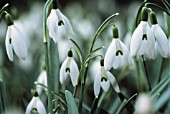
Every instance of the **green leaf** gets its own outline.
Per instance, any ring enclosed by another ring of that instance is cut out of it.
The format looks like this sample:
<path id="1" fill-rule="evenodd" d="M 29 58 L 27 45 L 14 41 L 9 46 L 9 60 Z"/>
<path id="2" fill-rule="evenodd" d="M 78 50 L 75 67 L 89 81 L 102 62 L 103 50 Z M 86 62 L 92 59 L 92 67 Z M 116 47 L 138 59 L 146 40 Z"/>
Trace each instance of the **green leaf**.
<path id="1" fill-rule="evenodd" d="M 77 54 L 79 58 L 81 63 L 83 62 L 83 59 L 81 50 L 77 43 L 72 39 L 70 37 L 70 40 L 74 45 L 75 48 L 73 49 L 75 49 Z"/>
<path id="2" fill-rule="evenodd" d="M 53 91 L 56 91 L 54 92 L 59 93 L 59 70 L 60 70 L 59 66 L 60 62 L 59 64 L 59 58 L 58 47 L 57 43 L 53 43 L 55 42 L 50 38 L 49 53 L 49 61 L 50 67 L 49 65 L 50 71 L 50 77 L 51 81 L 50 81 L 52 85 Z M 55 107 L 57 107 L 58 103 L 56 101 L 55 103 Z M 55 96 L 53 96 L 53 99 L 59 99 Z"/>
<path id="3" fill-rule="evenodd" d="M 170 2 L 169 4 L 167 0 L 161 0 L 169 11 L 170 11 Z"/>
<path id="4" fill-rule="evenodd" d="M 76 102 L 72 94 L 72 93 L 67 90 L 65 90 L 65 95 L 67 103 L 68 110 L 68 114 L 79 114 Z"/>
<path id="5" fill-rule="evenodd" d="M 157 85 L 151 90 L 150 94 L 153 98 L 157 96 L 169 83 L 170 79 L 170 76 L 168 75 L 162 79 L 158 84 L 159 85 Z"/>

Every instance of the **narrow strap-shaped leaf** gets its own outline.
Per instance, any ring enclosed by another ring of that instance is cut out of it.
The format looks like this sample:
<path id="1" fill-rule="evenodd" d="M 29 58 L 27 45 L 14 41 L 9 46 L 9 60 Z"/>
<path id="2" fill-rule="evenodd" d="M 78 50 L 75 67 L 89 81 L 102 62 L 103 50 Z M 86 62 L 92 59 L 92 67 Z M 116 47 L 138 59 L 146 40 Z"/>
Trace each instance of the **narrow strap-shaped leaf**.
<path id="1" fill-rule="evenodd" d="M 170 11 L 170 7 L 169 6 L 165 0 L 161 0 L 163 4 L 164 4 L 168 11 Z"/>
<path id="2" fill-rule="evenodd" d="M 49 55 L 49 60 L 50 68 L 50 72 L 51 82 L 53 90 L 54 91 L 57 93 L 59 93 L 59 70 L 60 70 L 59 66 L 60 62 L 59 64 L 59 58 L 58 45 L 59 44 L 55 43 L 54 42 L 50 37 Z M 55 96 L 53 96 L 53 99 L 59 99 Z M 55 104 L 55 108 L 58 104 L 57 102 L 53 103 Z"/>
<path id="3" fill-rule="evenodd" d="M 65 95 L 67 103 L 68 110 L 68 114 L 79 114 L 76 102 L 72 94 L 72 93 L 67 90 L 65 91 Z"/>
<path id="4" fill-rule="evenodd" d="M 81 64 L 83 61 L 83 56 L 80 48 L 76 42 L 72 39 L 70 37 L 70 40 L 74 45 L 76 52 L 79 57 Z"/>
<path id="5" fill-rule="evenodd" d="M 1 113 L 3 111 L 4 113 L 6 109 L 8 104 L 7 96 L 5 83 L 1 80 L 0 81 L 0 104 L 1 102 L 0 106 L 1 104 L 0 109 Z"/>
<path id="6" fill-rule="evenodd" d="M 170 10 L 170 3 L 166 0 L 162 0 L 162 3 L 163 1 Z"/>
<path id="7" fill-rule="evenodd" d="M 94 114 L 97 108 L 97 106 L 99 99 L 97 98 L 95 98 L 93 102 L 90 114 Z"/>

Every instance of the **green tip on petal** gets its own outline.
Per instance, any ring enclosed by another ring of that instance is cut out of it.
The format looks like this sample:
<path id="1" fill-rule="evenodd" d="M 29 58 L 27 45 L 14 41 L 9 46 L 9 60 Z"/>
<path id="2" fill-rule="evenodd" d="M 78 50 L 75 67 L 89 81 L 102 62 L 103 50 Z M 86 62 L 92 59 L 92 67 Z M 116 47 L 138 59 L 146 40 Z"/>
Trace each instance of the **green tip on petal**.
<path id="1" fill-rule="evenodd" d="M 141 16 L 141 20 L 143 21 L 147 21 L 148 19 L 148 8 L 147 7 L 143 7 L 142 9 Z"/>
<path id="2" fill-rule="evenodd" d="M 155 12 L 151 11 L 150 14 L 150 20 L 152 25 L 157 24 L 157 20 Z"/>
<path id="3" fill-rule="evenodd" d="M 35 90 L 31 90 L 32 93 L 34 97 L 38 97 L 38 92 Z"/>
<path id="4" fill-rule="evenodd" d="M 13 25 L 13 21 L 12 16 L 8 13 L 6 11 L 5 18 L 8 26 Z"/>
<path id="5" fill-rule="evenodd" d="M 103 57 L 100 61 L 100 65 L 103 66 L 104 66 L 104 61 Z"/>
<path id="6" fill-rule="evenodd" d="M 69 51 L 68 52 L 68 57 L 73 57 L 73 54 L 71 50 Z"/>
<path id="7" fill-rule="evenodd" d="M 115 26 L 114 25 L 113 32 L 113 38 L 118 38 L 119 36 L 118 32 L 118 28 Z"/>

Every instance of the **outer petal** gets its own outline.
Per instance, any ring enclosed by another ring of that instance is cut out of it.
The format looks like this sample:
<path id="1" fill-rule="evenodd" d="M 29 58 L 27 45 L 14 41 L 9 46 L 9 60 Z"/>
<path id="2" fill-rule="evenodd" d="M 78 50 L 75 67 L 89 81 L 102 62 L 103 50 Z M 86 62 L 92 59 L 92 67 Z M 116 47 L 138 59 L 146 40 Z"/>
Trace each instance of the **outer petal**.
<path id="1" fill-rule="evenodd" d="M 108 80 L 105 82 L 106 81 L 102 82 L 101 81 L 101 86 L 104 91 L 107 92 L 109 90 L 110 86 L 110 81 Z"/>
<path id="2" fill-rule="evenodd" d="M 66 70 L 66 66 L 68 61 L 68 56 L 63 63 L 60 69 L 60 83 L 63 84 L 63 83 L 67 78 L 68 76 L 65 70 Z"/>
<path id="3" fill-rule="evenodd" d="M 106 73 L 108 78 L 110 81 L 114 89 L 118 94 L 120 91 L 119 87 L 115 78 L 108 70 Z"/>
<path id="4" fill-rule="evenodd" d="M 79 70 L 77 65 L 74 59 L 75 58 L 71 58 L 70 63 L 70 75 L 72 83 L 74 87 L 77 85 L 77 82 L 79 74 Z"/>
<path id="5" fill-rule="evenodd" d="M 58 34 L 58 18 L 56 12 L 56 10 L 54 9 L 52 9 L 49 16 L 48 15 L 47 22 L 47 27 L 49 31 L 49 35 L 52 39 L 53 37 L 54 42 L 56 43 L 58 40 L 58 36 L 57 38 Z"/>
<path id="6" fill-rule="evenodd" d="M 36 106 L 39 114 L 46 114 L 46 110 L 43 104 L 39 98 L 39 96 L 37 99 Z"/>
<path id="7" fill-rule="evenodd" d="M 164 32 L 158 24 L 155 25 L 152 25 L 152 29 L 154 33 L 154 35 L 156 39 L 157 45 L 158 43 L 158 48 L 161 48 L 158 50 L 162 57 L 166 58 L 167 56 L 168 58 L 169 48 L 168 40 Z"/>
<path id="8" fill-rule="evenodd" d="M 11 31 L 12 39 L 12 43 L 14 51 L 19 58 L 25 60 L 27 56 L 27 47 L 25 42 L 24 39 L 23 35 L 21 33 L 18 28 L 15 28 L 17 27 L 13 25 L 12 32 Z"/>
<path id="9" fill-rule="evenodd" d="M 155 40 L 154 35 L 148 23 L 147 24 L 147 29 L 146 30 L 147 34 L 148 38 L 147 36 L 148 40 L 147 38 L 148 44 L 147 52 L 146 52 L 149 57 L 150 58 L 154 59 L 154 54 L 155 56 L 154 52 L 155 44 Z"/>
<path id="10" fill-rule="evenodd" d="M 142 40 L 143 34 L 143 26 L 144 22 L 142 21 L 141 21 L 137 28 L 135 30 L 132 36 L 132 38 L 130 44 L 130 52 L 131 56 L 136 56 L 138 52 L 138 51 L 140 48 Z"/>
<path id="11" fill-rule="evenodd" d="M 116 51 L 116 48 L 115 39 L 113 38 L 112 42 L 109 47 L 107 51 L 106 52 L 104 62 L 104 66 L 107 71 L 110 70 L 113 64 L 113 59 L 115 55 Z"/>
<path id="12" fill-rule="evenodd" d="M 96 78 L 95 76 L 94 87 L 94 91 L 95 97 L 99 97 L 98 96 L 100 92 L 101 78 L 101 67 L 97 73 Z"/>
<path id="13" fill-rule="evenodd" d="M 8 57 L 10 61 L 13 61 L 13 54 L 12 43 L 10 43 L 10 40 L 12 40 L 11 37 L 11 31 L 12 27 L 10 26 L 8 26 L 7 31 L 5 42 L 6 49 Z"/>

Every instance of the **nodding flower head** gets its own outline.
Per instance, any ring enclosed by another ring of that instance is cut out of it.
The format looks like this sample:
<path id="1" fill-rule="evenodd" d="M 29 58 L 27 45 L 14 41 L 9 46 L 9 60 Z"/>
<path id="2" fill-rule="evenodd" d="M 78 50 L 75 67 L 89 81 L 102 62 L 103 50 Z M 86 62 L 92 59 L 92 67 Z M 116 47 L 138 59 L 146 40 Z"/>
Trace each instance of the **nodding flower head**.
<path id="1" fill-rule="evenodd" d="M 151 11 L 150 13 L 150 17 L 151 23 L 152 24 L 151 28 L 153 32 L 155 40 L 155 50 L 154 48 L 155 53 L 155 57 L 156 57 L 158 53 L 162 56 L 162 57 L 167 58 L 169 53 L 169 47 L 168 40 L 166 35 L 158 23 L 157 20 L 155 12 Z"/>
<path id="2" fill-rule="evenodd" d="M 133 55 L 133 57 L 137 55 L 144 55 L 148 56 L 148 57 L 153 59 L 154 57 L 154 52 L 153 50 L 155 45 L 155 41 L 153 33 L 147 21 L 148 19 L 148 11 L 146 7 L 145 6 L 142 10 L 141 17 L 142 17 L 140 22 L 139 24 L 133 33 L 131 40 L 130 47 L 130 52 L 132 57 Z"/>
<path id="3" fill-rule="evenodd" d="M 79 74 L 79 70 L 77 65 L 73 57 L 73 54 L 71 50 L 68 52 L 68 53 L 67 57 L 63 63 L 60 70 L 60 82 L 62 85 L 67 78 L 69 74 L 69 76 L 70 76 L 73 87 L 74 86 L 78 85 L 77 84 Z"/>
<path id="4" fill-rule="evenodd" d="M 58 37 L 59 32 L 58 32 L 60 28 L 60 26 L 64 26 L 68 32 L 70 34 L 67 36 L 71 37 L 74 36 L 74 33 L 70 22 L 66 16 L 61 13 L 59 9 L 52 9 L 47 19 L 47 27 L 49 31 L 49 36 L 53 39 L 55 43 L 57 42 L 59 38 Z"/>
<path id="5" fill-rule="evenodd" d="M 130 56 L 129 51 L 126 45 L 119 39 L 118 29 L 119 28 L 115 27 L 113 29 L 113 39 L 107 51 L 106 50 L 105 58 L 105 62 L 104 60 L 105 65 L 105 69 L 108 70 L 112 69 L 110 68 L 112 67 L 116 69 L 127 65 L 128 64 L 129 64 L 133 63 L 132 58 Z"/>
<path id="6" fill-rule="evenodd" d="M 14 25 L 12 18 L 10 14 L 6 13 L 5 17 L 6 17 L 7 22 L 8 26 L 6 35 L 5 44 L 8 57 L 10 61 L 13 61 L 13 50 L 15 53 L 20 59 L 25 60 L 27 56 L 27 47 L 25 42 L 23 38 L 24 38 L 22 34 L 18 28 Z"/>
<path id="7" fill-rule="evenodd" d="M 47 114 L 46 111 L 46 110 L 42 102 L 38 96 L 38 94 L 39 93 L 35 92 L 33 97 L 29 104 L 28 105 L 26 109 L 26 110 L 25 114 L 32 114 L 32 112 L 35 112 L 39 114 Z"/>
<path id="8" fill-rule="evenodd" d="M 115 90 L 115 91 L 119 93 L 120 91 L 119 87 L 114 76 L 108 71 L 105 70 L 104 65 L 104 61 L 105 60 L 101 59 L 100 64 L 100 66 L 98 70 L 97 74 L 95 78 L 94 85 L 94 94 L 96 98 L 97 98 L 100 92 L 100 88 L 102 88 L 106 93 L 109 89 L 110 87 L 110 83 L 112 85 Z"/>

